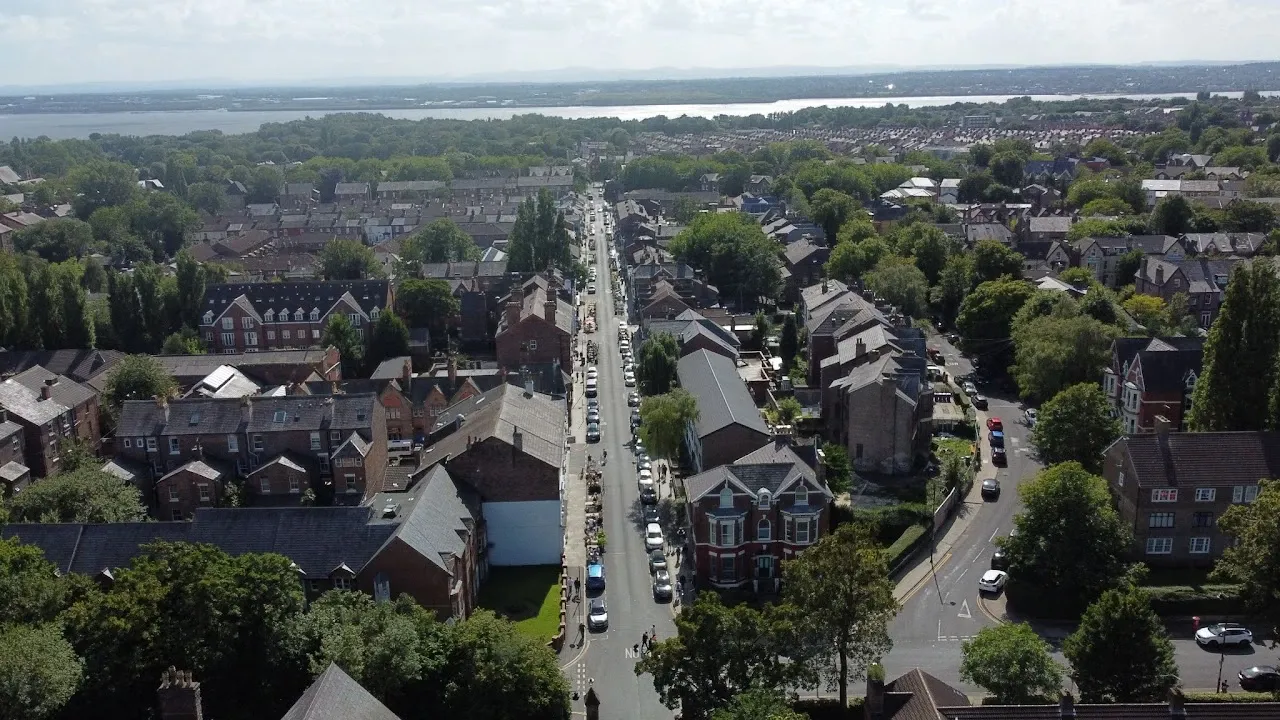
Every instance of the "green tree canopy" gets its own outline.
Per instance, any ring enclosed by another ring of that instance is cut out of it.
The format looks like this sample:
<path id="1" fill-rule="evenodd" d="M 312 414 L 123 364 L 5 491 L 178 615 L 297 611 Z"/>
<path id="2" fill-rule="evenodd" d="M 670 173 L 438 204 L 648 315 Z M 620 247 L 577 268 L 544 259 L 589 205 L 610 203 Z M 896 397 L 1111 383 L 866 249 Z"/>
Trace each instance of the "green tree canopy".
<path id="1" fill-rule="evenodd" d="M 1134 585 L 1107 591 L 1085 611 L 1077 630 L 1064 641 L 1063 653 L 1072 666 L 1071 675 L 1078 687 L 1082 701 L 1089 703 L 1157 702 L 1166 698 L 1168 691 L 1178 684 L 1178 669 L 1174 659 L 1173 646 L 1168 637 L 1163 622 L 1152 609 L 1146 592 Z"/>
<path id="2" fill-rule="evenodd" d="M 836 238 L 843 225 L 857 213 L 861 211 L 861 207 L 854 198 L 837 190 L 829 188 L 823 188 L 816 191 L 809 199 L 810 212 L 815 222 L 822 226 L 828 238 Z"/>
<path id="3" fill-rule="evenodd" d="M 320 257 L 321 272 L 326 280 L 351 280 L 381 277 L 383 273 L 372 249 L 359 240 L 346 238 L 334 238 L 325 245 Z"/>
<path id="4" fill-rule="evenodd" d="M 779 349 L 782 359 L 784 371 L 790 368 L 799 349 L 799 337 L 797 321 L 794 313 L 788 313 L 784 319 L 779 342 Z"/>
<path id="5" fill-rule="evenodd" d="M 1052 658 L 1049 645 L 1027 623 L 1007 623 L 981 629 L 974 638 L 962 644 L 961 679 L 979 686 L 991 693 L 998 704 L 1037 704 L 1053 701 L 1061 688 L 1063 670 Z"/>
<path id="6" fill-rule="evenodd" d="M 929 288 L 928 280 L 925 275 L 917 266 L 903 262 L 890 262 L 882 261 L 875 269 L 866 275 L 865 281 L 866 287 L 910 317 L 921 317 L 927 307 Z"/>
<path id="7" fill-rule="evenodd" d="M 528 198 L 518 206 L 516 219 L 508 243 L 508 268 L 513 271 L 530 272 L 539 272 L 555 267 L 568 271 L 572 264 L 569 246 L 570 239 L 562 214 L 557 213 L 554 200 L 548 191 L 542 189 L 537 198 Z"/>
<path id="8" fill-rule="evenodd" d="M 111 413 L 118 413 L 124 402 L 128 400 L 149 400 L 157 397 L 170 398 L 177 390 L 177 383 L 154 358 L 147 355 L 130 355 L 121 360 L 111 372 L 105 385 L 103 395 L 104 403 Z"/>
<path id="9" fill-rule="evenodd" d="M 1118 329 L 1087 316 L 1080 315 L 1073 317 L 1048 316 L 1037 318 L 1014 331 L 1016 365 L 1011 369 L 1024 398 L 1045 399 L 1072 385 L 1083 382 L 1095 381 L 1110 359 L 1110 348 L 1113 341 L 1119 334 Z"/>
<path id="10" fill-rule="evenodd" d="M 672 241 L 670 248 L 677 259 L 707 272 L 707 281 L 719 288 L 722 299 L 736 303 L 743 308 L 754 308 L 759 298 L 773 298 L 780 287 L 781 277 L 775 243 L 765 236 L 759 225 L 750 216 L 740 213 L 707 213 L 699 216 Z"/>
<path id="11" fill-rule="evenodd" d="M 393 312 L 387 311 L 380 314 L 373 327 L 369 342 L 368 355 L 368 366 L 373 369 L 384 360 L 409 355 L 410 350 L 409 346 L 410 336 L 409 331 L 404 322 Z"/>
<path id="12" fill-rule="evenodd" d="M 1019 493 L 1026 509 L 1014 519 L 1017 533 L 1000 540 L 1009 557 L 1009 601 L 1013 604 L 1046 612 L 1078 612 L 1105 590 L 1116 585 L 1125 572 L 1123 559 L 1129 550 L 1131 538 L 1114 507 L 1105 481 L 1073 461 L 1051 466 L 1020 486 Z"/>
<path id="13" fill-rule="evenodd" d="M 699 416 L 699 412 L 696 400 L 688 391 L 681 388 L 676 388 L 665 394 L 648 396 L 641 401 L 640 414 L 642 423 L 639 429 L 639 435 L 649 452 L 656 457 L 672 459 L 677 458 L 684 441 L 685 431 L 689 422 L 696 422 Z"/>
<path id="14" fill-rule="evenodd" d="M 656 396 L 669 392 L 676 379 L 677 364 L 679 359 L 679 348 L 675 339 L 670 333 L 658 332 L 647 338 L 641 347 L 637 369 L 638 380 L 645 395 Z"/>
<path id="15" fill-rule="evenodd" d="M 752 689 L 734 697 L 727 706 L 715 710 L 710 716 L 710 720 L 808 720 L 808 716 L 792 709 L 785 695 L 781 692 Z"/>
<path id="16" fill-rule="evenodd" d="M 1034 288 L 1022 280 L 1008 279 L 983 282 L 962 301 L 956 325 L 962 335 L 966 350 L 982 353 L 1005 353 L 1012 344 L 1011 327 L 1014 316 L 1034 293 Z"/>
<path id="17" fill-rule="evenodd" d="M 364 364 L 366 349 L 364 340 L 348 318 L 342 314 L 333 314 L 326 325 L 320 344 L 326 347 L 332 346 L 338 349 L 344 367 L 351 373 L 359 373 Z"/>
<path id="18" fill-rule="evenodd" d="M 1024 259 L 1019 253 L 995 240 L 981 240 L 975 246 L 973 252 L 973 279 L 975 286 L 984 282 L 995 281 L 1004 276 L 1015 278 L 1021 277 Z"/>
<path id="19" fill-rule="evenodd" d="M 1194 230 L 1192 226 L 1195 215 L 1195 211 L 1188 200 L 1180 195 L 1172 195 L 1161 199 L 1156 205 L 1151 214 L 1149 226 L 1152 233 L 1170 235 L 1177 237 Z"/>
<path id="20" fill-rule="evenodd" d="M 973 263 L 972 256 L 966 253 L 954 253 L 948 257 L 947 261 L 939 275 L 937 285 L 931 290 L 930 299 L 945 325 L 951 326 L 955 323 L 963 302 L 972 288 Z"/>
<path id="21" fill-rule="evenodd" d="M 82 678 L 82 662 L 55 624 L 41 626 L 27 625 L 0 626 L 0 717 L 27 720 L 42 720 L 56 716 L 78 689 Z"/>
<path id="22" fill-rule="evenodd" d="M 847 706 L 848 682 L 864 677 L 868 667 L 879 660 L 893 646 L 888 634 L 888 623 L 899 609 L 884 554 L 875 540 L 873 530 L 863 523 L 849 523 L 840 527 L 783 565 L 784 591 L 787 601 L 795 605 L 800 615 L 815 624 L 812 630 L 820 646 L 830 649 L 815 656 L 817 676 L 839 693 L 841 706 Z"/>
<path id="23" fill-rule="evenodd" d="M 1036 424 L 1032 431 L 1032 440 L 1043 462 L 1048 465 L 1071 461 L 1079 462 L 1089 472 L 1098 473 L 1102 470 L 1103 451 L 1121 435 L 1120 423 L 1111 413 L 1111 403 L 1098 384 L 1085 382 L 1069 387 L 1054 396 L 1040 407 Z"/>
<path id="24" fill-rule="evenodd" d="M 890 253 L 890 248 L 884 240 L 878 237 L 870 237 L 860 241 L 839 243 L 832 251 L 825 269 L 828 276 L 839 280 L 850 281 L 859 280 L 879 263 L 881 259 Z"/>
<path id="25" fill-rule="evenodd" d="M 1273 637 L 1280 629 L 1280 482 L 1263 480 L 1255 502 L 1231 505 L 1218 521 L 1218 529 L 1235 541 L 1226 544 L 1222 556 L 1215 565 L 1214 575 L 1217 579 L 1241 584 L 1243 598 L 1251 610 L 1267 620 Z"/>
<path id="26" fill-rule="evenodd" d="M 440 263 L 479 259 L 481 255 L 480 249 L 472 238 L 468 235 L 450 218 L 441 218 L 432 222 L 411 235 L 402 242 L 400 251 L 401 273 L 407 276 L 416 277 L 421 273 L 421 265 L 428 263 Z"/>
<path id="27" fill-rule="evenodd" d="M 137 175 L 134 169 L 127 164 L 98 159 L 76 166 L 68 176 L 68 181 L 73 191 L 72 206 L 78 218 L 86 219 L 99 207 L 125 205 L 139 192 L 136 184 Z"/>
<path id="28" fill-rule="evenodd" d="M 57 262 L 84 257 L 96 246 L 92 226 L 78 219 L 67 218 L 47 220 L 14 232 L 12 241 L 15 249 L 20 253 L 32 252 L 51 262 Z"/>
<path id="29" fill-rule="evenodd" d="M 452 292 L 447 281 L 435 279 L 428 280 L 410 279 L 400 283 L 396 296 L 396 312 L 402 316 L 409 327 L 417 328 L 426 327 L 431 329 L 434 334 L 441 334 L 453 323 L 460 313 L 460 301 Z"/>
<path id="30" fill-rule="evenodd" d="M 145 517 L 146 511 L 137 487 L 105 472 L 89 467 L 85 467 L 71 472 L 66 472 L 46 478 L 15 495 L 10 502 L 11 520 L 18 522 L 59 522 L 102 523 L 138 521 Z"/>
<path id="31" fill-rule="evenodd" d="M 66 603 L 69 587 L 58 574 L 58 568 L 45 558 L 41 550 L 37 547 L 20 543 L 16 538 L 0 539 L 0 616 L 8 622 L 31 625 L 54 620 Z"/>

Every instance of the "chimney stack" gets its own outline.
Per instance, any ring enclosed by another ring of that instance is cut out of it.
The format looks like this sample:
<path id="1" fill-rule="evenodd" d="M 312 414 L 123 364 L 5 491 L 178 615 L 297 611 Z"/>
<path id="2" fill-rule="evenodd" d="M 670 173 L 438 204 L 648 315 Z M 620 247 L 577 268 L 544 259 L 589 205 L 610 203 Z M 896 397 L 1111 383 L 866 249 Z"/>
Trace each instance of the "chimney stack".
<path id="1" fill-rule="evenodd" d="M 518 453 L 523 451 L 523 434 L 519 428 L 515 427 L 513 430 L 513 435 L 512 442 L 514 451 Z"/>
<path id="2" fill-rule="evenodd" d="M 544 318 L 549 322 L 553 324 L 556 322 L 557 300 L 555 292 L 553 288 L 548 288 L 545 302 L 544 303 Z"/>
<path id="3" fill-rule="evenodd" d="M 867 676 L 867 689 L 864 707 L 866 720 L 882 720 L 885 716 L 885 695 L 883 669 L 877 664 L 868 669 Z"/>
<path id="4" fill-rule="evenodd" d="M 1155 273 L 1156 283 L 1158 285 L 1163 285 L 1164 281 L 1164 269 L 1162 265 L 1157 265 Z"/>
<path id="5" fill-rule="evenodd" d="M 253 404 L 250 396 L 245 396 L 241 403 L 242 411 L 242 421 L 246 426 L 252 422 L 253 416 Z"/>
<path id="6" fill-rule="evenodd" d="M 1168 443 L 1171 424 L 1169 420 L 1164 415 L 1156 415 L 1154 421 L 1155 431 L 1162 447 L 1167 447 Z"/>
<path id="7" fill-rule="evenodd" d="M 7 409 L 0 407 L 0 425 L 8 421 L 7 413 Z"/>
<path id="8" fill-rule="evenodd" d="M 505 312 L 506 322 L 508 328 L 513 327 L 519 323 L 522 310 L 522 301 L 513 293 L 507 304 Z"/>
<path id="9" fill-rule="evenodd" d="M 855 341 L 855 358 L 861 358 L 867 351 L 866 345 L 863 339 L 857 338 Z"/>
<path id="10" fill-rule="evenodd" d="M 169 420 L 170 414 L 169 406 L 166 398 L 158 395 L 154 397 L 157 408 L 161 409 L 163 413 L 164 421 L 167 424 Z M 46 386 L 42 390 L 42 396 L 45 391 L 50 391 L 50 387 Z"/>
<path id="11" fill-rule="evenodd" d="M 1063 720 L 1071 720 L 1076 718 L 1076 711 L 1074 705 L 1074 697 L 1069 693 L 1064 693 L 1061 697 L 1059 705 L 1060 711 L 1060 718 Z"/>
<path id="12" fill-rule="evenodd" d="M 455 358 L 450 358 L 448 362 L 448 377 L 451 390 L 457 388 L 457 362 Z"/>
<path id="13" fill-rule="evenodd" d="M 157 692 L 161 720 L 202 720 L 200 683 L 193 680 L 190 671 L 180 671 L 171 665 L 162 675 L 162 680 Z"/>
<path id="14" fill-rule="evenodd" d="M 42 400 L 48 400 L 52 398 L 52 391 L 53 387 L 57 381 L 56 378 L 50 378 L 45 380 L 43 385 L 41 387 L 40 394 Z"/>

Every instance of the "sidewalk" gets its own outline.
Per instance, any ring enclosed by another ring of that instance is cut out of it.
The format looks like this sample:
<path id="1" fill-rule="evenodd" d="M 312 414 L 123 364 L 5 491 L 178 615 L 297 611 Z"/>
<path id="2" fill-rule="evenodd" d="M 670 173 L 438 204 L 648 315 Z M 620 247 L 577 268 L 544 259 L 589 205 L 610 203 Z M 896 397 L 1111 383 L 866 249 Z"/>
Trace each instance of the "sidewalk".
<path id="1" fill-rule="evenodd" d="M 585 531 L 586 485 L 583 475 L 586 463 L 587 446 L 585 442 L 585 395 L 584 384 L 576 374 L 586 366 L 576 360 L 576 352 L 581 351 L 585 356 L 587 335 L 580 330 L 575 339 L 575 366 L 570 373 L 573 377 L 572 402 L 567 424 L 566 451 L 566 478 L 563 496 L 565 524 L 564 549 L 566 570 L 570 579 L 569 600 L 566 610 L 566 641 L 562 648 L 562 653 L 576 652 L 579 625 L 585 621 L 585 605 L 580 594 L 575 597 L 572 586 L 575 580 L 584 585 L 587 560 Z"/>

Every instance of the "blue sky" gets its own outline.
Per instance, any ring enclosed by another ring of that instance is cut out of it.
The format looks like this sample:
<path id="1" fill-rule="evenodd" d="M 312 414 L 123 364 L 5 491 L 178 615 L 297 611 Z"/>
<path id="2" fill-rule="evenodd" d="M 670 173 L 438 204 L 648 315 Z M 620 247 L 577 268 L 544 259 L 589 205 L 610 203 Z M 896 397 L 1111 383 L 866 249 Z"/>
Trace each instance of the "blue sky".
<path id="1" fill-rule="evenodd" d="M 0 57 L 7 70 L 4 84 L 31 85 L 92 82 L 146 82 L 209 79 L 250 82 L 388 77 L 448 78 L 586 67 L 637 70 L 656 67 L 749 68 L 776 66 L 942 66 L 1130 63 L 1187 60 L 1263 60 L 1280 58 L 1273 39 L 1280 22 L 1280 0 L 947 0 L 400 0 L 0 0 Z"/>

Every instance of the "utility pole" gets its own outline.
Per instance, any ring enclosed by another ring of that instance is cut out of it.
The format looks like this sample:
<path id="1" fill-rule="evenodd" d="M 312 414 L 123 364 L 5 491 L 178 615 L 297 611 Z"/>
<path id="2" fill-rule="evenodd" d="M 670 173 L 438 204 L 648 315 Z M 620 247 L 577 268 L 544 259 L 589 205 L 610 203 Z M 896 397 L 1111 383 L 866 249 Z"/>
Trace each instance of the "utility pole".
<path id="1" fill-rule="evenodd" d="M 930 538 L 930 553 L 931 571 L 935 584 L 935 588 L 937 591 L 940 604 L 945 608 L 945 602 L 940 589 L 940 585 L 936 573 L 936 567 L 934 558 L 934 554 L 936 537 L 936 524 L 931 525 Z"/>

